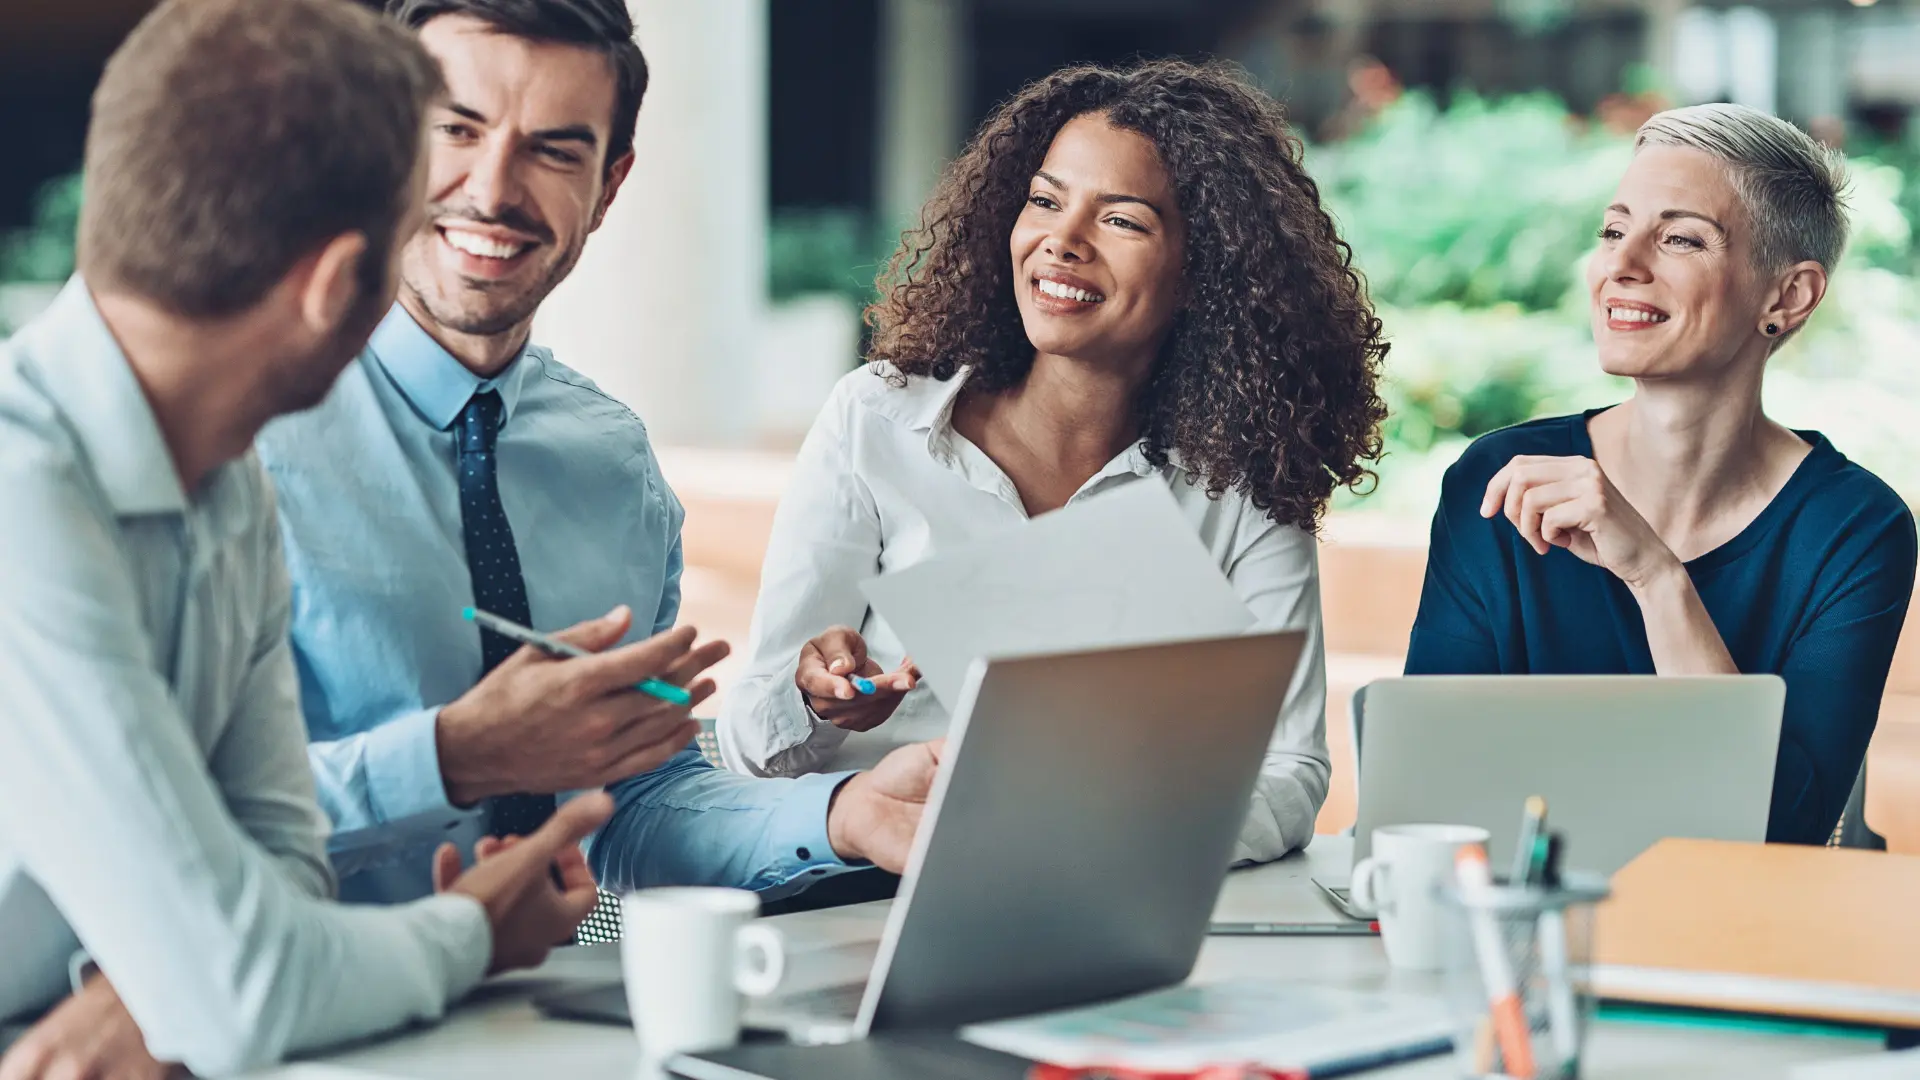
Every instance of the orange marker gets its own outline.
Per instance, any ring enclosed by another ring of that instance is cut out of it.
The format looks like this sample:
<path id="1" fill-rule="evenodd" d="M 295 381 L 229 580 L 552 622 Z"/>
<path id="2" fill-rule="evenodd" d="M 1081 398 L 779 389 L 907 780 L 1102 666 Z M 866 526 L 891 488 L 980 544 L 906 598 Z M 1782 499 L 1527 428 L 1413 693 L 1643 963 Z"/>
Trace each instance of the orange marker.
<path id="1" fill-rule="evenodd" d="M 1486 985 L 1493 1031 L 1505 1063 L 1505 1072 L 1518 1080 L 1532 1080 L 1536 1073 L 1527 1021 L 1500 931 L 1491 913 L 1467 904 L 1467 910 L 1482 978 Z M 1463 899 L 1493 887 L 1486 851 L 1479 843 L 1461 846 L 1456 857 L 1456 868 Z"/>

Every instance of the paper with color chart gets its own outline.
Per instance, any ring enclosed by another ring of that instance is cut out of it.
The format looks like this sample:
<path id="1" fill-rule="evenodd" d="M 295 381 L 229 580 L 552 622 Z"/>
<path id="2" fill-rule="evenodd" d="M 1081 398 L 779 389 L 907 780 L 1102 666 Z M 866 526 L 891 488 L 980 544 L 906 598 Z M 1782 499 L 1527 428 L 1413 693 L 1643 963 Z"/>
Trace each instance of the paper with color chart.
<path id="1" fill-rule="evenodd" d="M 1077 651 L 1229 636 L 1249 631 L 1255 623 L 1163 483 L 1145 481 L 1048 513 L 1008 533 L 943 552 L 925 562 L 863 583 L 865 596 L 896 633 L 942 704 L 952 711 L 972 660 Z"/>
<path id="2" fill-rule="evenodd" d="M 1242 979 L 1210 984 L 1179 986 L 1106 1003 L 960 1028 L 958 1035 L 966 1041 L 1014 1055 L 1070 1067 L 1108 1066 L 1158 1070 L 1191 1070 L 1214 1064 L 1256 1063 L 1273 1068 L 1333 1071 L 1442 1052 L 1450 1047 L 1451 1019 L 1439 999 L 1384 992 L 1363 992 L 1268 980 Z"/>

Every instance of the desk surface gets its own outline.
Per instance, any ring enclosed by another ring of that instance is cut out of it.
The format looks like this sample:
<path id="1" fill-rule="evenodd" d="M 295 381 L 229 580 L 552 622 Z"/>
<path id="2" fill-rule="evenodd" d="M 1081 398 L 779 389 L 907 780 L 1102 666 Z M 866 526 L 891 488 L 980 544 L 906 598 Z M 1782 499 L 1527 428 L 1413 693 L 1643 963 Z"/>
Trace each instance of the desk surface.
<path id="1" fill-rule="evenodd" d="M 615 978 L 619 970 L 617 946 L 586 946 L 558 951 L 542 969 L 492 980 L 454 1010 L 444 1022 L 257 1074 L 258 1080 L 481 1080 L 561 1075 L 573 1080 L 634 1080 L 639 1074 L 637 1045 L 630 1031 L 613 1027 L 546 1020 L 528 1002 L 534 991 L 573 977 Z M 1878 1052 L 1878 1043 L 1838 1037 L 1681 1028 L 1602 1020 L 1593 1030 L 1586 1062 L 1588 1078 L 1740 1078 L 1744 1080 L 1785 1077 L 1794 1065 Z M 1376 937 L 1215 937 L 1205 945 L 1194 976 L 1201 981 L 1243 976 L 1298 980 L 1326 986 L 1438 992 L 1435 976 L 1391 971 Z M 1310 921 L 1324 918 L 1327 911 L 1308 878 L 1316 874 L 1344 879 L 1351 849 L 1348 838 L 1322 835 L 1306 853 L 1230 875 L 1215 912 L 1222 921 Z M 778 917 L 778 923 L 794 946 L 851 920 L 882 922 L 888 904 L 882 903 Z M 1371 1074 L 1385 1080 L 1452 1077 L 1450 1059 L 1441 1057 Z"/>

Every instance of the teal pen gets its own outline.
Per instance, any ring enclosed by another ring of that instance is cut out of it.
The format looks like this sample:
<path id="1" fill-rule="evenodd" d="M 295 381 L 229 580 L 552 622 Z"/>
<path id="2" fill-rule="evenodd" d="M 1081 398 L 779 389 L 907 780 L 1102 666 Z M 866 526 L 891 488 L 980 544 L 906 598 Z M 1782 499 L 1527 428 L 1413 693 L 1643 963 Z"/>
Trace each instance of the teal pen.
<path id="1" fill-rule="evenodd" d="M 462 609 L 463 618 L 509 639 L 538 648 L 556 657 L 577 658 L 593 655 L 587 651 L 488 612 L 469 607 Z M 691 705 L 691 696 L 684 688 L 653 678 L 647 678 L 636 684 L 634 689 L 671 704 L 685 706 Z"/>
<path id="2" fill-rule="evenodd" d="M 1525 800 L 1524 811 L 1508 884 L 1517 888 L 1538 885 L 1536 874 L 1540 868 L 1535 847 L 1541 838 L 1547 812 L 1546 802 L 1542 796 L 1532 795 Z M 1544 856 L 1544 849 L 1537 853 Z"/>

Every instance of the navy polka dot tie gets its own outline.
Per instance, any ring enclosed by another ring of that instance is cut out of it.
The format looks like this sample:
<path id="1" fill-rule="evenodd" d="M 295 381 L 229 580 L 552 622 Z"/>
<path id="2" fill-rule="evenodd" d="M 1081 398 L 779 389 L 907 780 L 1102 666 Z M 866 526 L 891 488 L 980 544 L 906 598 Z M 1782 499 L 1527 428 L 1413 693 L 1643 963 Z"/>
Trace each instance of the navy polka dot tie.
<path id="1" fill-rule="evenodd" d="M 501 502 L 497 480 L 495 446 L 505 407 L 497 392 L 490 390 L 474 395 L 459 418 L 456 431 L 462 525 L 475 606 L 526 626 L 532 626 L 529 602 L 513 536 Z M 496 836 L 530 834 L 553 814 L 557 801 L 552 794 L 517 793 L 492 798 L 488 807 L 488 832 Z M 619 939 L 621 922 L 617 897 L 601 890 L 598 905 L 578 929 L 576 940 L 582 943 L 609 942 Z M 481 628 L 483 676 L 518 649 L 516 642 Z"/>
<path id="2" fill-rule="evenodd" d="M 459 484 L 463 532 L 475 606 L 526 626 L 532 623 L 528 598 L 513 536 L 500 499 L 494 453 L 504 405 L 497 391 L 489 390 L 475 394 L 461 414 L 457 426 Z M 544 823 L 557 806 L 553 794 L 510 794 L 490 799 L 488 832 L 493 836 L 526 835 Z M 482 627 L 482 675 L 494 669 L 520 647 L 515 642 Z"/>

